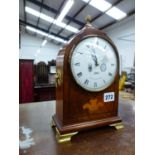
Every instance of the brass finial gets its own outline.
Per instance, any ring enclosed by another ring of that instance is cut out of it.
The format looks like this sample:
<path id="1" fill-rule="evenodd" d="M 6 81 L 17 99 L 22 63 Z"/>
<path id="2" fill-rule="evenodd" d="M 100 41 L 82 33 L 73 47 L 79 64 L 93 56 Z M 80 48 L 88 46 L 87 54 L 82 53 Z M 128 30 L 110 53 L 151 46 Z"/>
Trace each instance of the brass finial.
<path id="1" fill-rule="evenodd" d="M 86 23 L 90 25 L 90 23 L 92 19 L 90 15 L 87 15 L 85 18 Z"/>

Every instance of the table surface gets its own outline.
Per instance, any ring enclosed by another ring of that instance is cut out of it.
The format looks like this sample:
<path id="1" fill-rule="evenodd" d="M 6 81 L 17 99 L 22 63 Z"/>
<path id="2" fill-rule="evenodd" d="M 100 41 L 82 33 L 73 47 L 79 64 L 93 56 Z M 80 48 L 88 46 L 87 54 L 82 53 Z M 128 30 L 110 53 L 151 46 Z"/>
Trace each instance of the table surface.
<path id="1" fill-rule="evenodd" d="M 130 100 L 120 99 L 119 108 L 119 115 L 122 119 L 125 128 L 120 130 L 116 130 L 112 127 L 106 126 L 108 127 L 103 127 L 86 131 L 80 131 L 77 135 L 73 136 L 71 142 L 58 144 L 55 137 L 55 130 L 50 126 L 51 122 L 51 117 L 55 112 L 55 101 L 41 102 L 22 104 L 19 105 L 20 118 L 19 121 L 20 128 L 20 132 L 19 136 L 21 142 L 25 138 L 21 130 L 22 127 L 31 129 L 32 131 L 29 138 L 33 138 L 35 144 L 31 146 L 27 149 L 19 149 L 20 155 L 78 155 L 135 155 L 135 122 L 134 101 Z"/>

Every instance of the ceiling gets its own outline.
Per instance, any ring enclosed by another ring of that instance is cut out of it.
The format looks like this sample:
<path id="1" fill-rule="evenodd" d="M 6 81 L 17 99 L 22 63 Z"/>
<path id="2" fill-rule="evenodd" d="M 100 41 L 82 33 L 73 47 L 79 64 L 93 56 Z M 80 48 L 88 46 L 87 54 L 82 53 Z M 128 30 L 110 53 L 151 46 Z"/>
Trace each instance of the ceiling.
<path id="1" fill-rule="evenodd" d="M 67 14 L 63 19 L 62 21 L 66 26 L 61 28 L 59 24 L 54 24 L 54 22 L 48 22 L 44 20 L 39 16 L 39 17 L 33 15 L 25 11 L 26 6 L 54 19 L 58 19 L 57 18 L 66 4 L 67 0 L 19 0 L 19 15 L 20 31 L 28 33 L 36 36 L 37 37 L 45 38 L 45 36 L 39 34 L 25 29 L 26 25 L 41 31 L 52 35 L 67 41 L 68 40 L 76 33 L 66 29 L 67 25 L 71 26 L 79 30 L 85 26 L 85 18 L 88 14 L 92 17 L 91 24 L 95 27 L 101 30 L 102 30 L 119 21 L 106 14 L 108 10 L 115 6 L 116 7 L 127 14 L 127 15 L 124 19 L 134 14 L 135 12 L 135 0 L 105 0 L 111 4 L 110 8 L 104 12 L 102 12 L 98 9 L 94 7 L 88 3 L 92 0 L 86 0 L 89 2 L 84 2 L 84 0 L 74 0 L 74 4 L 73 5 Z M 48 40 L 56 44 L 60 44 L 62 43 L 58 40 L 50 39 L 48 37 Z M 98 0 L 96 0 L 97 3 Z"/>

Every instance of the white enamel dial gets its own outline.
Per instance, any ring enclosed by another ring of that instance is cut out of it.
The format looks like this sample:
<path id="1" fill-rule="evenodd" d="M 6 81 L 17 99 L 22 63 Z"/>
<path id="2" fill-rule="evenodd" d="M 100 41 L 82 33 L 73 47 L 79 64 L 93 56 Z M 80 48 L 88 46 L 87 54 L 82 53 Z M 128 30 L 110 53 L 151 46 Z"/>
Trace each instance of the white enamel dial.
<path id="1" fill-rule="evenodd" d="M 116 54 L 113 48 L 109 42 L 99 37 L 98 37 L 92 36 L 94 37 L 89 37 L 81 41 L 73 50 L 71 57 L 71 69 L 73 76 L 75 80 L 80 86 L 86 90 L 97 92 L 95 91 L 100 91 L 108 87 L 114 80 L 117 70 L 117 59 Z"/>

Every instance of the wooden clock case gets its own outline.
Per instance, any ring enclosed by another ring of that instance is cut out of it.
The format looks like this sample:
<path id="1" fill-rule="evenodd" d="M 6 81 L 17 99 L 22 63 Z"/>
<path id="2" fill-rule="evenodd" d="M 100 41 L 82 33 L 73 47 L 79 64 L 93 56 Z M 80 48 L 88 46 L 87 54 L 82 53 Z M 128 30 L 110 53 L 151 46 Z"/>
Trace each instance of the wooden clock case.
<path id="1" fill-rule="evenodd" d="M 121 122 L 121 120 L 118 116 L 118 99 L 119 77 L 119 59 L 118 52 L 115 46 L 109 37 L 104 33 L 96 29 L 88 25 L 84 28 L 72 39 L 61 49 L 57 57 L 56 62 L 57 79 L 56 96 L 56 114 L 52 118 L 55 125 L 57 129 L 60 134 L 65 134 L 82 130 L 99 127 L 102 126 L 109 125 Z M 113 83 L 108 87 L 104 90 L 97 92 L 90 92 L 85 90 L 77 84 L 73 77 L 71 70 L 70 64 L 70 60 L 73 50 L 78 43 L 89 36 L 97 36 L 102 38 L 106 40 L 111 44 L 115 51 L 117 58 L 117 72 Z M 103 94 L 107 92 L 115 92 L 115 100 L 111 102 L 105 103 L 104 104 Z"/>

